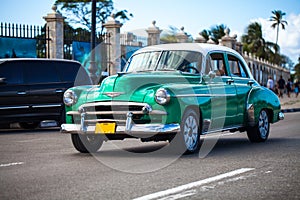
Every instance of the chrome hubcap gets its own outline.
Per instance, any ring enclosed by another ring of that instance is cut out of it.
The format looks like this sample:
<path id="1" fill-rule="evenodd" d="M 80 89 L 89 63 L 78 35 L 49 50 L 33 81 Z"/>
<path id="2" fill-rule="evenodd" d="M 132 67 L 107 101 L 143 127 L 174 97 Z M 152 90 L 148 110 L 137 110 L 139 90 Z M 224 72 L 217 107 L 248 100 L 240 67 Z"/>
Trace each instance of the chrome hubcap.
<path id="1" fill-rule="evenodd" d="M 261 137 L 261 138 L 265 139 L 267 136 L 269 129 L 269 124 L 268 117 L 267 113 L 263 110 L 263 112 L 262 110 L 259 116 L 259 119 L 258 126 Z"/>
<path id="2" fill-rule="evenodd" d="M 198 134 L 198 125 L 196 119 L 192 116 L 188 116 L 184 124 L 184 138 L 185 144 L 188 150 L 193 150 L 195 147 L 198 141 L 197 142 Z"/>

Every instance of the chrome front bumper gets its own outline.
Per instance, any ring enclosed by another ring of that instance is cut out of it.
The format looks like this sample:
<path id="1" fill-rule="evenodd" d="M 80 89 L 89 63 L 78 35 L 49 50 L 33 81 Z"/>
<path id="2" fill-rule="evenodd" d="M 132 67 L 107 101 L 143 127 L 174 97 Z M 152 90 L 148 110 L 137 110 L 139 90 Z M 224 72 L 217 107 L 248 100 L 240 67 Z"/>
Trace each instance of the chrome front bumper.
<path id="1" fill-rule="evenodd" d="M 130 130 L 126 130 L 126 126 L 117 126 L 116 129 L 116 133 L 114 134 L 136 134 L 151 135 L 159 133 L 172 133 L 179 132 L 180 130 L 180 125 L 178 124 L 165 124 L 167 125 L 161 124 L 140 124 L 136 125 L 132 125 Z M 95 126 L 86 126 L 86 130 L 82 132 L 81 125 L 77 124 L 62 124 L 61 127 L 61 131 L 62 133 L 81 134 L 95 134 Z"/>
<path id="2" fill-rule="evenodd" d="M 283 112 L 279 112 L 278 114 L 278 118 L 279 120 L 283 120 L 284 119 L 284 115 Z"/>
<path id="3" fill-rule="evenodd" d="M 159 133 L 175 133 L 180 131 L 180 124 L 176 123 L 170 124 L 134 124 L 133 120 L 132 119 L 133 113 L 128 111 L 126 121 L 125 127 L 124 125 L 117 125 L 116 129 L 115 134 L 143 134 L 147 135 L 147 134 L 151 135 Z M 61 133 L 82 134 L 95 134 L 96 125 L 86 125 L 85 122 L 85 113 L 81 114 L 81 124 L 62 124 L 61 127 Z"/>

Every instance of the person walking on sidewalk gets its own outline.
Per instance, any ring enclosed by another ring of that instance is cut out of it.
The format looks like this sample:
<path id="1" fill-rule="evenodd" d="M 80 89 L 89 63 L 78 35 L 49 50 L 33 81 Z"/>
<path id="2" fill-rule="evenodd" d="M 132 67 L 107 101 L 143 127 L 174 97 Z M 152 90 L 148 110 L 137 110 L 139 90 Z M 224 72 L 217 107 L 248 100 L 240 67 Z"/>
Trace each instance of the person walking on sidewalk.
<path id="1" fill-rule="evenodd" d="M 294 88 L 295 96 L 297 99 L 299 92 L 299 85 L 300 87 L 299 83 L 300 85 L 299 80 L 295 83 Z"/>
<path id="2" fill-rule="evenodd" d="M 267 81 L 267 88 L 273 91 L 274 91 L 274 82 L 271 76 L 270 75 Z"/>
<path id="3" fill-rule="evenodd" d="M 284 91 L 285 87 L 285 81 L 282 76 L 281 74 L 279 81 L 278 79 L 279 96 L 278 94 L 278 96 L 283 98 Z"/>
<path id="4" fill-rule="evenodd" d="M 287 90 L 287 94 L 290 99 L 290 95 L 292 91 L 293 84 L 290 78 L 289 78 L 286 85 Z"/>

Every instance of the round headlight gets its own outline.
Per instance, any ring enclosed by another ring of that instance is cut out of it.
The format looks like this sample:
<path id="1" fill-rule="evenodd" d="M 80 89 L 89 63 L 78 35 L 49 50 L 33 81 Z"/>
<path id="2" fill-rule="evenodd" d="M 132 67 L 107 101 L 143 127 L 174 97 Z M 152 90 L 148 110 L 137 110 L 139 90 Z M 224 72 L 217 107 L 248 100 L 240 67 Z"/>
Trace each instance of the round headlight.
<path id="1" fill-rule="evenodd" d="M 155 100 L 158 104 L 162 105 L 167 104 L 170 100 L 170 96 L 169 92 L 165 89 L 161 89 L 157 90 L 157 91 L 155 95 Z"/>
<path id="2" fill-rule="evenodd" d="M 75 103 L 76 105 L 77 100 L 77 96 L 74 91 L 70 90 L 67 90 L 64 94 L 63 100 L 65 104 L 65 105 L 70 106 L 74 105 Z"/>

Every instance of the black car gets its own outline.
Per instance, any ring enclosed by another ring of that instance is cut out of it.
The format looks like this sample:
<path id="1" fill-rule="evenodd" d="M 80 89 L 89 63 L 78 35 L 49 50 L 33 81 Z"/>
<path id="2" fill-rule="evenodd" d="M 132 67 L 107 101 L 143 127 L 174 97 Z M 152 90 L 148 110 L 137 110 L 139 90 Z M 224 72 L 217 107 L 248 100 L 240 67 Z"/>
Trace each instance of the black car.
<path id="1" fill-rule="evenodd" d="M 36 59 L 0 59 L 0 128 L 4 127 L 12 123 L 19 123 L 21 127 L 30 129 L 38 127 L 40 123 L 45 120 L 54 120 L 60 124 L 65 121 L 64 112 L 63 95 L 65 90 L 76 85 L 86 85 L 91 84 L 88 74 L 79 62 L 70 60 Z"/>

